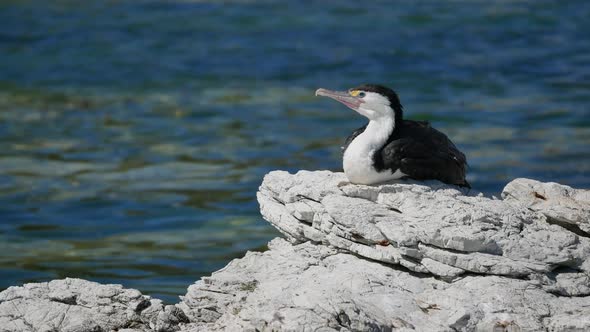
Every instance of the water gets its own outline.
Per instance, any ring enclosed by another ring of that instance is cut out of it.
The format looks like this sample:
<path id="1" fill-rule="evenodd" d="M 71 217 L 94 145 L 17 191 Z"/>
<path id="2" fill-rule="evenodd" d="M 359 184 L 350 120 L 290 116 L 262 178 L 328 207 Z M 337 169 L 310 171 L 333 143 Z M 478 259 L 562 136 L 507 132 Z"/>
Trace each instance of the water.
<path id="1" fill-rule="evenodd" d="M 123 284 L 174 303 L 192 282 L 251 250 L 260 250 L 278 233 L 261 219 L 254 196 L 264 174 L 273 169 L 340 169 L 339 145 L 351 130 L 362 125 L 364 120 L 338 103 L 313 96 L 315 88 L 345 89 L 367 82 L 382 82 L 398 90 L 408 118 L 432 120 L 434 126 L 447 133 L 467 156 L 470 164 L 468 180 L 477 189 L 497 196 L 507 181 L 520 176 L 590 188 L 590 168 L 590 4 L 586 2 L 505 1 L 385 2 L 334 1 L 289 3 L 270 1 L 83 1 L 1 1 L 0 14 L 0 287 L 69 276 Z"/>

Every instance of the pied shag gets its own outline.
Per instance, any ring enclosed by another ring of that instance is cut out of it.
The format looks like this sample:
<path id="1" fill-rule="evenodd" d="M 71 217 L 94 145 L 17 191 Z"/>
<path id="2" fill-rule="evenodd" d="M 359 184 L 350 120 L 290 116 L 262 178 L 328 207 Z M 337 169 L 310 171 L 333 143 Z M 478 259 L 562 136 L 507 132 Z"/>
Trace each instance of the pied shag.
<path id="1" fill-rule="evenodd" d="M 403 120 L 403 109 L 398 96 L 392 89 L 379 85 L 367 84 L 345 91 L 333 91 L 321 88 L 316 91 L 316 96 L 325 96 L 338 101 L 369 119 L 368 124 L 356 130 L 347 138 L 343 147 L 343 171 L 352 184 L 373 184 L 406 177 L 419 180 L 435 179 L 446 183 L 471 188 L 465 178 L 466 168 L 466 158 L 444 134 L 430 126 L 429 122 L 407 120 Z"/>

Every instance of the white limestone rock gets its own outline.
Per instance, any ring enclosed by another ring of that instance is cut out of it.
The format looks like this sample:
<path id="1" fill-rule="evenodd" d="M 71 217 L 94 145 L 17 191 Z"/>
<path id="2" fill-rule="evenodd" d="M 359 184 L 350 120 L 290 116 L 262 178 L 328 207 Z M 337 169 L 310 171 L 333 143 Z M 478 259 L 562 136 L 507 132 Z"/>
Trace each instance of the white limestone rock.
<path id="1" fill-rule="evenodd" d="M 404 268 L 363 259 L 320 244 L 305 243 L 293 245 L 282 239 L 276 239 L 269 243 L 269 251 L 262 253 L 249 252 L 243 259 L 234 260 L 223 269 L 191 285 L 179 308 L 188 313 L 191 323 L 182 326 L 182 331 L 432 331 L 541 331 L 547 329 L 560 332 L 568 326 L 584 330 L 589 329 L 590 297 L 559 296 L 545 291 L 538 281 L 483 274 L 473 274 L 447 282 L 430 275 L 412 273 Z"/>
<path id="2" fill-rule="evenodd" d="M 404 181 L 376 186 L 351 185 L 341 173 L 303 171 L 294 175 L 283 172 L 273 172 L 267 175 L 258 193 L 262 215 L 292 242 L 276 239 L 269 244 L 269 252 L 247 254 L 244 258 L 232 261 L 228 266 L 191 286 L 178 307 L 189 314 L 191 323 L 183 326 L 183 331 L 411 331 L 535 331 L 590 330 L 590 289 L 589 272 L 590 243 L 585 235 L 549 222 L 546 216 L 514 202 L 487 198 L 480 194 L 435 182 Z"/>
<path id="3" fill-rule="evenodd" d="M 187 317 L 174 306 L 164 306 L 161 301 L 143 295 L 137 290 L 124 288 L 120 285 L 105 285 L 80 279 L 68 279 L 56 280 L 44 283 L 32 283 L 19 287 L 10 287 L 0 293 L 0 331 L 5 332 L 21 331 L 25 332 L 58 331 L 70 332 L 101 331 L 122 331 L 127 328 L 137 332 L 146 331 L 171 332 L 179 329 L 179 323 L 188 321 Z"/>
<path id="4" fill-rule="evenodd" d="M 545 183 L 534 180 L 522 178 L 518 178 L 510 182 L 503 190 L 502 196 L 506 202 L 519 206 L 525 207 L 543 214 L 551 221 L 561 224 L 565 226 L 569 225 L 574 226 L 586 233 L 590 233 L 590 190 L 575 189 L 568 186 L 552 182 Z"/>
<path id="5" fill-rule="evenodd" d="M 578 296 L 590 294 L 590 289 L 580 280 L 586 280 L 590 271 L 590 239 L 550 222 L 544 214 L 535 212 L 519 204 L 485 197 L 479 193 L 433 181 L 402 181 L 373 186 L 350 184 L 342 173 L 301 171 L 294 175 L 284 172 L 271 172 L 265 178 L 258 193 L 262 216 L 285 234 L 292 243 L 311 241 L 328 245 L 369 259 L 403 266 L 415 272 L 426 273 L 449 280 L 466 273 L 503 276 L 543 280 L 543 286 L 561 294 Z M 543 278 L 564 268 L 571 269 L 577 273 L 576 278 Z M 577 190 L 575 206 L 578 212 L 585 211 L 580 207 L 587 191 Z M 552 210 L 557 215 L 562 210 Z M 570 219 L 572 212 L 565 215 Z"/>

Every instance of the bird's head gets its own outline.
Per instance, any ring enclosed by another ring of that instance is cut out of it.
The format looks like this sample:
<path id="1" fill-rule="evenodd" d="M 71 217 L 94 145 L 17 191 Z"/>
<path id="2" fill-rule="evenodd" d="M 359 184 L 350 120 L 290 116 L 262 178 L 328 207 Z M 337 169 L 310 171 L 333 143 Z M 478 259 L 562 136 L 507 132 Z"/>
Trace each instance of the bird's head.
<path id="1" fill-rule="evenodd" d="M 336 100 L 371 120 L 378 121 L 382 118 L 386 117 L 390 118 L 394 118 L 396 123 L 401 123 L 403 113 L 403 109 L 397 94 L 391 89 L 381 85 L 370 84 L 366 84 L 344 91 L 333 91 L 321 88 L 315 91 L 316 96 L 325 96 Z"/>

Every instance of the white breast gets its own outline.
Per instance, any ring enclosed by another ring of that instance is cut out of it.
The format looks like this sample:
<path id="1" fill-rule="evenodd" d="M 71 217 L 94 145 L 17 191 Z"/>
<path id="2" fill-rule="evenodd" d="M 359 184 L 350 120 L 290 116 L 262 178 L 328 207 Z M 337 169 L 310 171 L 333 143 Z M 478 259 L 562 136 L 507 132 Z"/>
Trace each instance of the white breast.
<path id="1" fill-rule="evenodd" d="M 372 184 L 400 178 L 406 176 L 399 169 L 392 173 L 390 169 L 378 172 L 373 165 L 373 156 L 386 142 L 393 129 L 393 124 L 386 121 L 375 122 L 371 120 L 364 132 L 359 135 L 350 143 L 345 152 L 343 158 L 343 166 L 344 172 L 351 183 L 362 184 Z"/>

